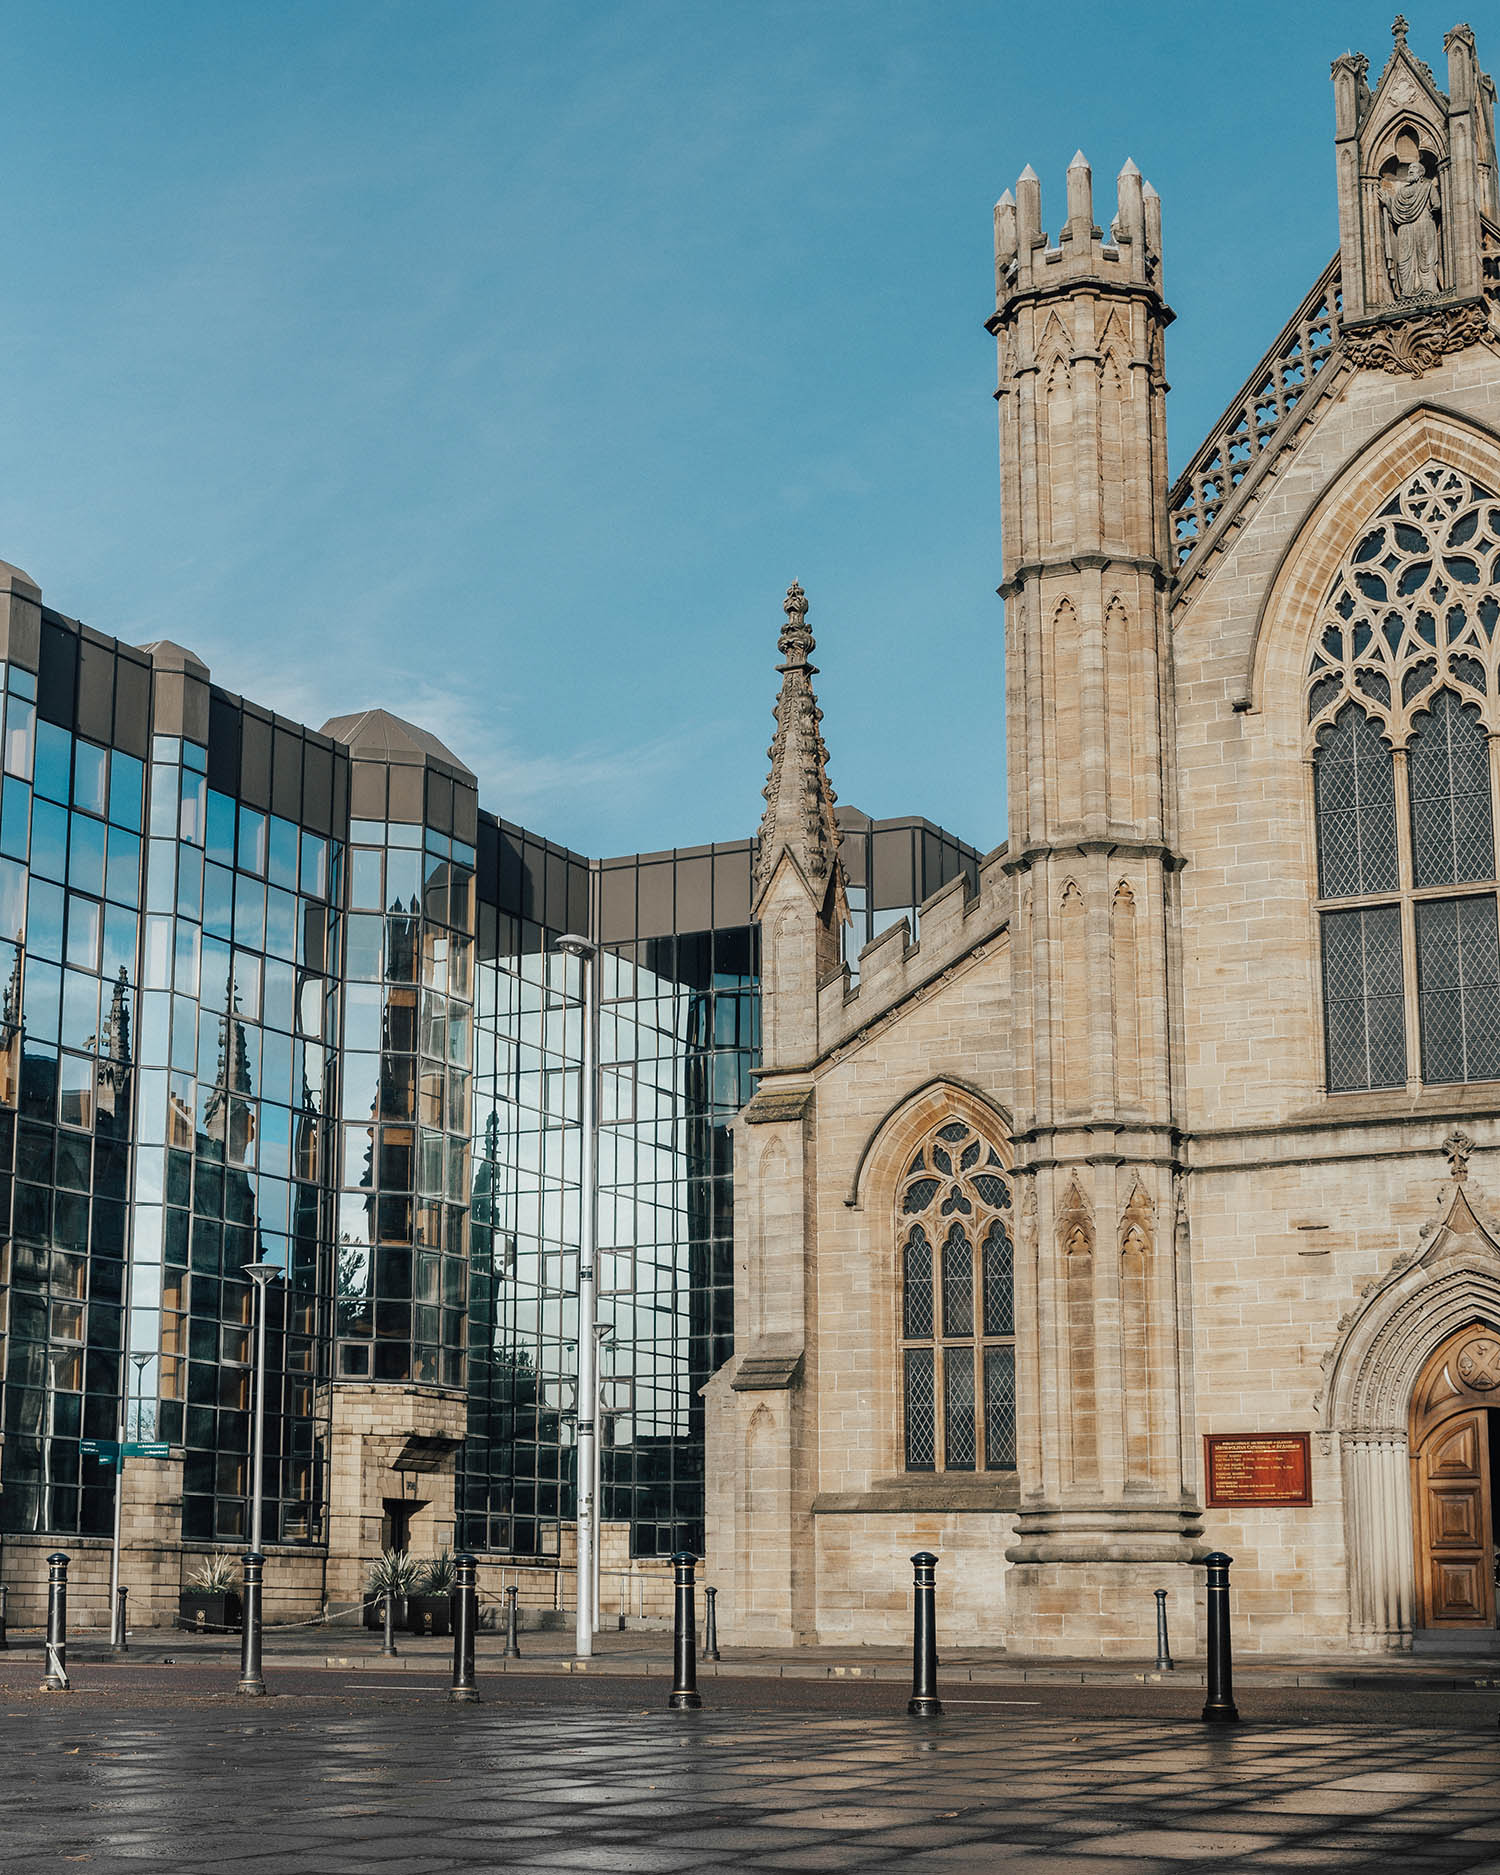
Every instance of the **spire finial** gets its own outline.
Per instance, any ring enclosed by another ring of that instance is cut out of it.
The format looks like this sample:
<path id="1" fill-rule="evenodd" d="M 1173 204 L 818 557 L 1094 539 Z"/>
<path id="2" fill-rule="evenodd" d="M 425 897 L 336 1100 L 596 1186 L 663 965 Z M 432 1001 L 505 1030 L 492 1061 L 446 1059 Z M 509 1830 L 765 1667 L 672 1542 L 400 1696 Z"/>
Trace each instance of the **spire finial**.
<path id="1" fill-rule="evenodd" d="M 775 708 L 776 734 L 769 750 L 770 772 L 764 794 L 767 803 L 759 831 L 755 875 L 756 896 L 765 889 L 783 851 L 793 854 L 810 884 L 821 895 L 833 874 L 838 877 L 837 909 L 843 917 L 842 873 L 838 858 L 839 834 L 834 815 L 835 795 L 827 776 L 827 751 L 821 733 L 821 716 L 811 684 L 817 668 L 809 661 L 816 644 L 807 623 L 808 599 L 799 581 L 791 582 L 783 604 L 786 621 L 779 636 L 781 686 Z"/>
<path id="2" fill-rule="evenodd" d="M 1404 14 L 1397 13 L 1391 28 L 1393 39 L 1398 47 L 1406 45 L 1409 23 Z"/>

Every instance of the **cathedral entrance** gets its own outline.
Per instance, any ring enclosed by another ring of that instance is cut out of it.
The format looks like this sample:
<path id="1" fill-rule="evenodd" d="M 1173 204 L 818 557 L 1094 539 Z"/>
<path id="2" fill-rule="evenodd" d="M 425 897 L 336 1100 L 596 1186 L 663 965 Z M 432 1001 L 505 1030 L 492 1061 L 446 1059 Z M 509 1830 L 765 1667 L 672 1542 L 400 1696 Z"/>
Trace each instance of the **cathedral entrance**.
<path id="1" fill-rule="evenodd" d="M 1413 1471 L 1418 1628 L 1445 1631 L 1496 1628 L 1497 1509 L 1500 1505 L 1500 1332 L 1475 1322 L 1450 1338 L 1427 1362 L 1412 1394 L 1409 1446 Z"/>

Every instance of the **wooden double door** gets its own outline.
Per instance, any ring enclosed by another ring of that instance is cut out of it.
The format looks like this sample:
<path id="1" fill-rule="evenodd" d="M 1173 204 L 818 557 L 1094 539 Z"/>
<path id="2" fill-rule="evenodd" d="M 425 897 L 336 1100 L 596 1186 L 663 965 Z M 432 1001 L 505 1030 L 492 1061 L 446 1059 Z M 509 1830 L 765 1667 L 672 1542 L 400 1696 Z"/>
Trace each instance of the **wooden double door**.
<path id="1" fill-rule="evenodd" d="M 1477 1323 L 1454 1336 L 1428 1361 L 1413 1393 L 1409 1448 L 1412 1456 L 1419 1627 L 1441 1629 L 1496 1627 L 1497 1508 L 1500 1504 L 1500 1331 Z"/>

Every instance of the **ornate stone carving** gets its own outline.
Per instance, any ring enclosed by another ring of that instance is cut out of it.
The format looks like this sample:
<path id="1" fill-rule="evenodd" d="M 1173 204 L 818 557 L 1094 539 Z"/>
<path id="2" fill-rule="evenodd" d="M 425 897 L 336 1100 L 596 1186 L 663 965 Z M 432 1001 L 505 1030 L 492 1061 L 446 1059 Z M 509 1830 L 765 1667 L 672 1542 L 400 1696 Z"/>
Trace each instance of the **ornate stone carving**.
<path id="1" fill-rule="evenodd" d="M 1438 363 L 1442 357 L 1483 340 L 1490 332 L 1489 318 L 1483 304 L 1473 303 L 1455 307 L 1434 307 L 1366 328 L 1343 329 L 1344 347 L 1352 362 L 1363 368 L 1419 377 Z"/>
<path id="2" fill-rule="evenodd" d="M 834 814 L 836 796 L 827 776 L 827 751 L 821 732 L 822 716 L 811 685 L 817 669 L 810 661 L 815 642 L 806 622 L 808 600 L 799 582 L 793 581 L 784 600 L 786 623 L 779 636 L 781 687 L 775 708 L 776 734 L 768 752 L 771 768 L 764 795 L 767 804 L 759 831 L 754 880 L 757 895 L 763 891 L 783 850 L 791 852 L 816 890 L 821 890 L 837 868 L 840 837 Z"/>
<path id="3" fill-rule="evenodd" d="M 1155 1213 L 1155 1207 L 1137 1176 L 1130 1196 L 1121 1214 L 1119 1230 L 1119 1248 L 1122 1254 L 1131 1251 L 1137 1251 L 1144 1256 L 1149 1256 L 1152 1250 Z"/>
<path id="4" fill-rule="evenodd" d="M 1092 1211 L 1074 1175 L 1069 1181 L 1058 1216 L 1058 1234 L 1060 1246 L 1066 1256 L 1093 1254 L 1094 1236 Z"/>
<path id="5" fill-rule="evenodd" d="M 1449 1160 L 1454 1181 L 1459 1183 L 1466 1181 L 1468 1160 L 1475 1147 L 1475 1142 L 1461 1130 L 1456 1129 L 1443 1141 L 1442 1150 Z"/>
<path id="6" fill-rule="evenodd" d="M 1480 1391 L 1488 1391 L 1500 1386 L 1500 1343 L 1488 1336 L 1480 1336 L 1466 1343 L 1459 1353 L 1456 1364 L 1459 1377 L 1467 1386 Z"/>

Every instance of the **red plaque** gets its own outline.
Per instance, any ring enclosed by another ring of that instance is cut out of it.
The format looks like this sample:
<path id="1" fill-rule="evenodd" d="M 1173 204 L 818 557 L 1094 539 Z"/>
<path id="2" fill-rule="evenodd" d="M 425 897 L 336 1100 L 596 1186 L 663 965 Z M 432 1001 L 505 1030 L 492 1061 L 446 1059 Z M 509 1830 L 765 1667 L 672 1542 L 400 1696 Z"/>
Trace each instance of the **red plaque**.
<path id="1" fill-rule="evenodd" d="M 1298 1433 L 1204 1435 L 1208 1506 L 1213 1507 L 1252 1505 L 1307 1505 L 1311 1503 L 1310 1434 Z"/>

